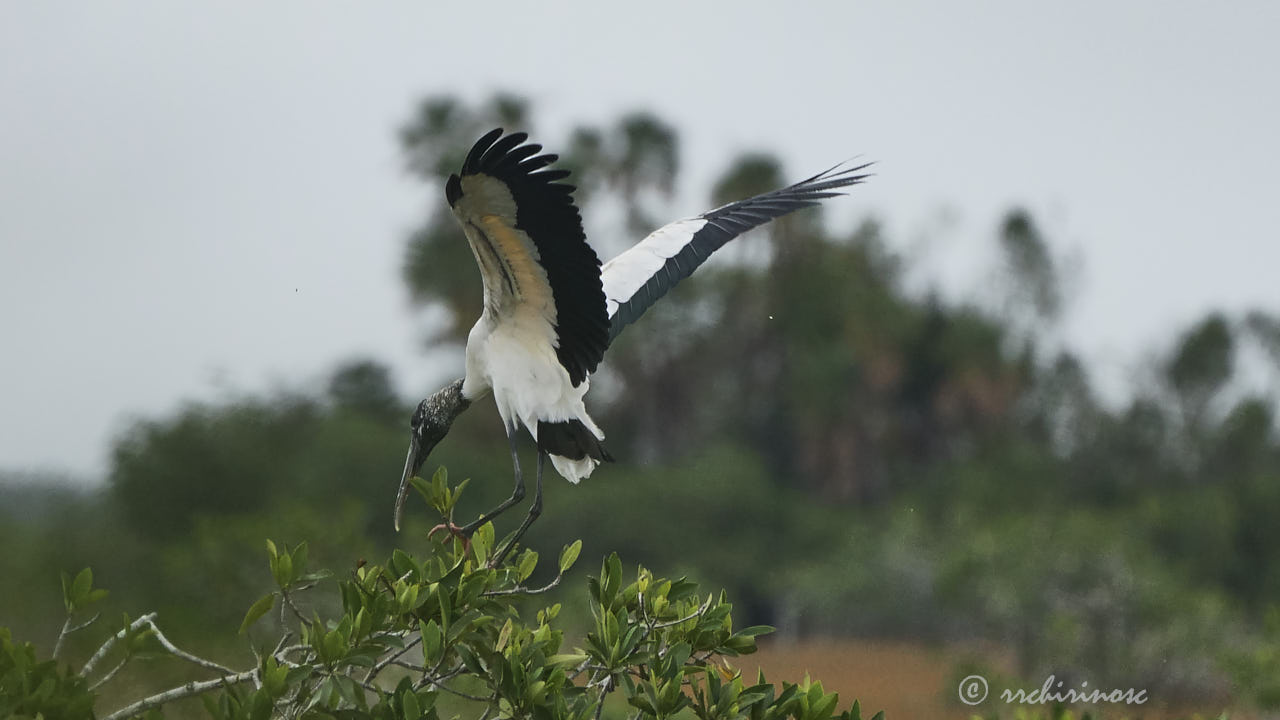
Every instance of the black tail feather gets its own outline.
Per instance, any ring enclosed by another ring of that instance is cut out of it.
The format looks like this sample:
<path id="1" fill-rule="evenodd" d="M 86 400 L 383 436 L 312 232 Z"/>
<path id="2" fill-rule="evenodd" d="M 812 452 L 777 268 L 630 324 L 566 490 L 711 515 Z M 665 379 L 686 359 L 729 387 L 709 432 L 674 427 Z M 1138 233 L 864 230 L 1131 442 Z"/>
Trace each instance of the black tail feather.
<path id="1" fill-rule="evenodd" d="M 611 462 L 615 460 L 604 447 L 600 440 L 578 419 L 554 423 L 539 420 L 537 432 L 537 445 L 540 451 L 572 460 L 580 460 L 589 457 L 601 462 Z"/>

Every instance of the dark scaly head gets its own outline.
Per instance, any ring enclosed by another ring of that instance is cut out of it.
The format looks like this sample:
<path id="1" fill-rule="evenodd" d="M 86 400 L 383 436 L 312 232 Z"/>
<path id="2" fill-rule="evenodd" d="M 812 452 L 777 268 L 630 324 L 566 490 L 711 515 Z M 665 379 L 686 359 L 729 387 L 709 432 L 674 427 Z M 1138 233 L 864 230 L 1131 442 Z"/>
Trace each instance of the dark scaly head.
<path id="1" fill-rule="evenodd" d="M 399 530 L 404 502 L 411 486 L 410 479 L 416 476 L 432 450 L 447 434 L 454 420 L 470 405 L 470 401 L 462 396 L 463 380 L 459 379 L 420 402 L 411 419 L 410 444 L 395 505 L 394 520 L 395 530 Z"/>

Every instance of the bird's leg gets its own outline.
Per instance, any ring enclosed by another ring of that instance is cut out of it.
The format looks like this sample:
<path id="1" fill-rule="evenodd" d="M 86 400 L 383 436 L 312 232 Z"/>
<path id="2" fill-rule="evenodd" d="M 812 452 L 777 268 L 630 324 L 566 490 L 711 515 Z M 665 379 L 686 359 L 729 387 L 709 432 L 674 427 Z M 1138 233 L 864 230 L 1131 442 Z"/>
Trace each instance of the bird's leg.
<path id="1" fill-rule="evenodd" d="M 525 488 L 517 452 L 517 439 L 518 435 L 516 426 L 508 427 L 508 435 L 514 469 L 515 482 L 512 495 L 496 507 L 476 520 L 458 529 L 458 532 L 469 538 L 476 530 L 521 500 L 525 495 Z"/>
<path id="2" fill-rule="evenodd" d="M 539 450 L 537 460 L 535 494 L 532 504 L 524 520 L 511 539 L 489 562 L 489 567 L 497 567 L 516 544 L 531 525 L 540 515 L 542 508 L 542 480 L 544 464 L 547 454 Z"/>

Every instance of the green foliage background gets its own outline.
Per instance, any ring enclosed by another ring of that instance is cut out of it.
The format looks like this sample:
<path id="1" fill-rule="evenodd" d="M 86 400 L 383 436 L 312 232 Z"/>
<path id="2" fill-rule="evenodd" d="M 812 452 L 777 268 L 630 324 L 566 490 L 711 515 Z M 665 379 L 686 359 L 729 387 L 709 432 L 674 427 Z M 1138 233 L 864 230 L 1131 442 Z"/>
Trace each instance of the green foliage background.
<path id="1" fill-rule="evenodd" d="M 1057 338 L 1073 280 L 1029 214 L 1013 208 L 991 238 L 1002 259 L 984 296 L 963 304 L 907 290 L 902 279 L 908 268 L 879 224 L 869 219 L 848 233 L 831 230 L 817 210 L 791 216 L 735 243 L 620 337 L 593 383 L 592 409 L 619 461 L 576 488 L 551 480 L 544 515 L 527 540 L 544 553 L 580 537 L 590 560 L 614 550 L 661 573 L 689 573 L 735 596 L 742 623 L 775 625 L 782 636 L 900 637 L 938 644 L 980 640 L 1012 650 L 1020 676 L 1091 676 L 1166 698 L 1222 697 L 1274 707 L 1278 645 L 1274 622 L 1280 586 L 1280 449 L 1274 420 L 1280 379 L 1280 319 L 1267 307 L 1240 314 L 1213 313 L 1154 346 L 1121 403 L 1102 402 L 1084 364 Z M 140 421 L 118 438 L 106 487 L 83 492 L 54 488 L 42 478 L 7 476 L 0 489 L 0 624 L 44 648 L 62 624 L 56 570 L 93 566 L 113 608 L 157 610 L 178 638 L 228 659 L 244 652 L 227 637 L 271 581 L 255 565 L 263 537 L 310 544 L 313 564 L 344 569 L 393 547 L 390 507 L 406 444 L 409 409 L 429 388 L 395 388 L 384 366 L 372 358 L 335 368 L 329 385 L 178 407 L 170 416 Z M 563 152 L 597 248 L 606 259 L 662 222 L 680 170 L 678 132 L 659 117 L 640 112 L 543 141 Z M 425 328 L 430 346 L 459 352 L 481 299 L 470 253 L 440 201 L 407 240 L 403 277 L 414 301 L 444 308 L 444 322 Z M 400 134 L 408 168 L 423 180 L 425 197 L 443 197 L 441 183 L 477 135 L 496 124 L 537 131 L 536 117 L 523 99 L 503 95 L 475 106 L 446 97 L 423 100 Z M 429 461 L 474 479 L 460 517 L 485 509 L 509 493 L 510 467 L 497 416 L 484 405 L 463 416 Z M 775 187 L 797 175 L 768 153 L 750 153 L 728 164 L 708 199 L 717 204 Z M 411 516 L 403 537 L 418 537 L 431 521 Z M 571 610 L 584 602 L 567 593 L 557 599 Z"/>

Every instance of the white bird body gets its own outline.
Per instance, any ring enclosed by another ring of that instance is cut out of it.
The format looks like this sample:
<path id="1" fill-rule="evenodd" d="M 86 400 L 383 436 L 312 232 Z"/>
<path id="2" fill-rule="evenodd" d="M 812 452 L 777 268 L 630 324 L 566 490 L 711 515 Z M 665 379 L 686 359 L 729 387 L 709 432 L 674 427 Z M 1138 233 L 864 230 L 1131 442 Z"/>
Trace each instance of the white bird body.
<path id="1" fill-rule="evenodd" d="M 600 441 L 604 435 L 585 410 L 584 397 L 589 388 L 589 379 L 573 387 L 568 373 L 559 362 L 551 345 L 547 343 L 544 326 L 540 323 L 508 318 L 498 322 L 486 313 L 473 327 L 468 336 L 466 368 L 462 393 L 469 401 L 481 397 L 488 391 L 492 391 L 498 412 L 510 433 L 522 424 L 536 441 L 539 421 L 558 423 L 577 419 Z M 575 484 L 590 474 L 600 462 L 588 456 L 577 460 L 557 455 L 549 455 L 554 467 L 566 479 Z"/>

